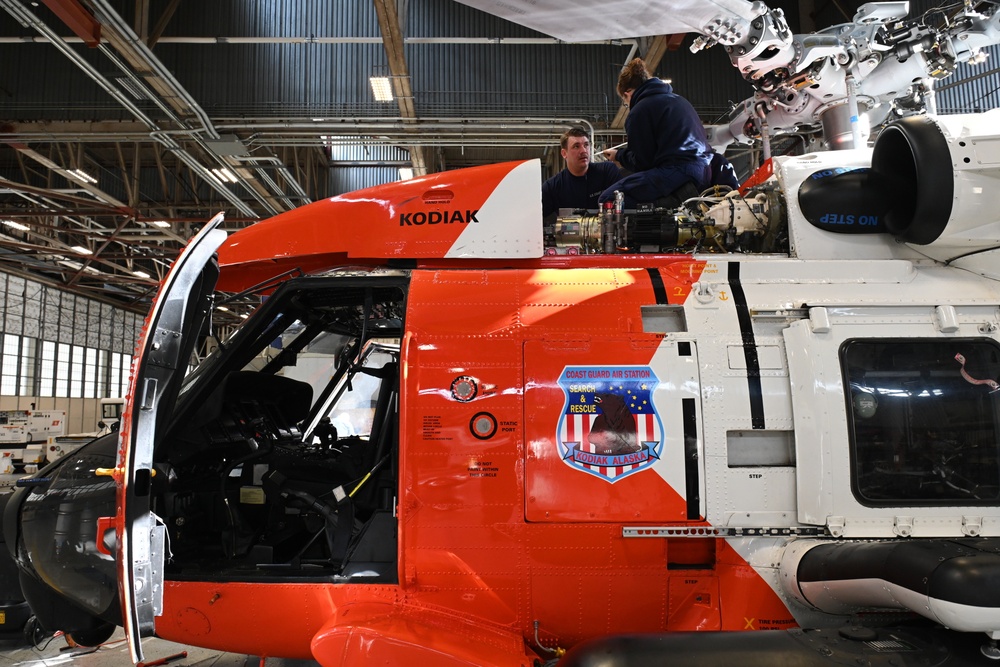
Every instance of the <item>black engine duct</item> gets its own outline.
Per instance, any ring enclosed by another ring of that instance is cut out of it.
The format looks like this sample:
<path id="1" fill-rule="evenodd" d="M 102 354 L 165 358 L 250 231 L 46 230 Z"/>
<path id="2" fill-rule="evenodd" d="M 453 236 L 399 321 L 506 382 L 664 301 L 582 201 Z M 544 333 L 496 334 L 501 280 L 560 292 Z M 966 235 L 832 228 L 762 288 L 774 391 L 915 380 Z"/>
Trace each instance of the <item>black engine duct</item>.
<path id="1" fill-rule="evenodd" d="M 801 186 L 797 197 L 803 214 L 812 225 L 827 231 L 852 234 L 888 232 L 909 243 L 925 245 L 938 240 L 950 220 L 954 195 L 954 178 L 951 156 L 947 140 L 936 122 L 926 116 L 913 116 L 896 121 L 883 130 L 874 144 L 871 169 L 825 169 L 812 174 Z"/>

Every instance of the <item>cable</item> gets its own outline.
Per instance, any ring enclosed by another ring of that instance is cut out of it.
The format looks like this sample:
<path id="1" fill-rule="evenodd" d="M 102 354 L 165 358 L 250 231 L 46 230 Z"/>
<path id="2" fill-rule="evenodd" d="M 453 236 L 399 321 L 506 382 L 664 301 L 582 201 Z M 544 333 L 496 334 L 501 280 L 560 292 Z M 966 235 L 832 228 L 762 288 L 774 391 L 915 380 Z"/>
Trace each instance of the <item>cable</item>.
<path id="1" fill-rule="evenodd" d="M 348 493 L 348 497 L 353 497 L 355 494 L 367 481 L 391 456 L 387 454 L 373 466 L 369 472 L 365 474 L 355 487 Z"/>

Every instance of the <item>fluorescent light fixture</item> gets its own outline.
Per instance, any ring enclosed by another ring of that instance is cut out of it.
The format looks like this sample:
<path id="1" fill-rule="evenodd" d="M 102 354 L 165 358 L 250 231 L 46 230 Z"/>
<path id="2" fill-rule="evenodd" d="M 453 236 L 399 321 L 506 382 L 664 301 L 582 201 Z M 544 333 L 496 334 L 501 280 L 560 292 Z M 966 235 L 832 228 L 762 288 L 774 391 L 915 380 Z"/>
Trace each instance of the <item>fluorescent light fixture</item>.
<path id="1" fill-rule="evenodd" d="M 374 96 L 376 101 L 383 102 L 388 102 L 393 100 L 392 88 L 389 77 L 381 76 L 371 76 L 370 82 Z"/>
<path id="2" fill-rule="evenodd" d="M 172 226 L 169 222 L 161 220 L 153 220 L 148 223 L 159 228 L 169 228 Z"/>
<path id="3" fill-rule="evenodd" d="M 216 309 L 223 312 L 229 312 L 229 308 L 225 306 L 219 305 L 221 306 L 217 306 Z"/>
<path id="4" fill-rule="evenodd" d="M 399 176 L 400 180 L 407 180 L 412 179 L 414 175 L 412 168 L 404 167 L 399 167 Z"/>
<path id="5" fill-rule="evenodd" d="M 68 169 L 67 172 L 78 179 L 91 184 L 95 184 L 99 181 L 95 178 L 81 169 Z"/>
<path id="6" fill-rule="evenodd" d="M 92 251 L 85 247 L 77 245 L 70 248 L 77 253 L 85 255 L 92 255 L 93 253 Z"/>
<path id="7" fill-rule="evenodd" d="M 22 231 L 28 231 L 29 227 L 21 223 L 17 222 L 13 220 L 0 220 L 0 223 L 10 228 Z"/>
<path id="8" fill-rule="evenodd" d="M 242 319 L 247 319 L 248 317 L 248 315 L 244 313 L 242 313 L 238 316 Z"/>
<path id="9" fill-rule="evenodd" d="M 238 180 L 234 174 L 227 168 L 223 167 L 224 168 L 212 168 L 211 171 L 217 178 L 225 182 L 234 183 L 234 184 L 238 182 Z"/>
<path id="10" fill-rule="evenodd" d="M 132 272 L 134 276 L 141 278 L 147 279 L 152 278 L 150 274 L 144 271 L 139 270 L 135 270 Z"/>

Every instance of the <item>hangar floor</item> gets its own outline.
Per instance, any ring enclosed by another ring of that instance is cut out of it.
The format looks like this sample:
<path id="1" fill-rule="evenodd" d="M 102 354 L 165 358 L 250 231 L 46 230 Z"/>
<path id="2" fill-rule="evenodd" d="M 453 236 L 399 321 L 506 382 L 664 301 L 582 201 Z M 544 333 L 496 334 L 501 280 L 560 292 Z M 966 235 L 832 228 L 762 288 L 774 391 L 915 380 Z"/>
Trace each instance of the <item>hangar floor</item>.
<path id="1" fill-rule="evenodd" d="M 36 647 L 13 643 L 0 643 L 0 667 L 123 667 L 132 666 L 123 632 L 119 629 L 109 641 L 97 648 L 72 647 L 60 636 L 45 639 Z M 168 664 L 172 667 L 257 667 L 262 664 L 260 657 L 220 652 L 202 648 L 190 647 L 154 638 L 143 642 L 147 666 Z M 264 664 L 268 667 L 314 667 L 318 662 L 269 658 Z"/>

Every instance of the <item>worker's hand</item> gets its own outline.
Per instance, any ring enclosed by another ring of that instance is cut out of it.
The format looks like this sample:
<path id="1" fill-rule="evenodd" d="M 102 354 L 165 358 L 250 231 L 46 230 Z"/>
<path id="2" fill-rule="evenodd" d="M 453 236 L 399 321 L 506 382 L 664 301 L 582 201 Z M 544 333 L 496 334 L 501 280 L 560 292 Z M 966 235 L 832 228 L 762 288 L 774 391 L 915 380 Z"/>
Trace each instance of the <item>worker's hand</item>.
<path id="1" fill-rule="evenodd" d="M 614 148 L 610 148 L 602 151 L 602 155 L 609 161 L 615 162 L 618 150 Z"/>

